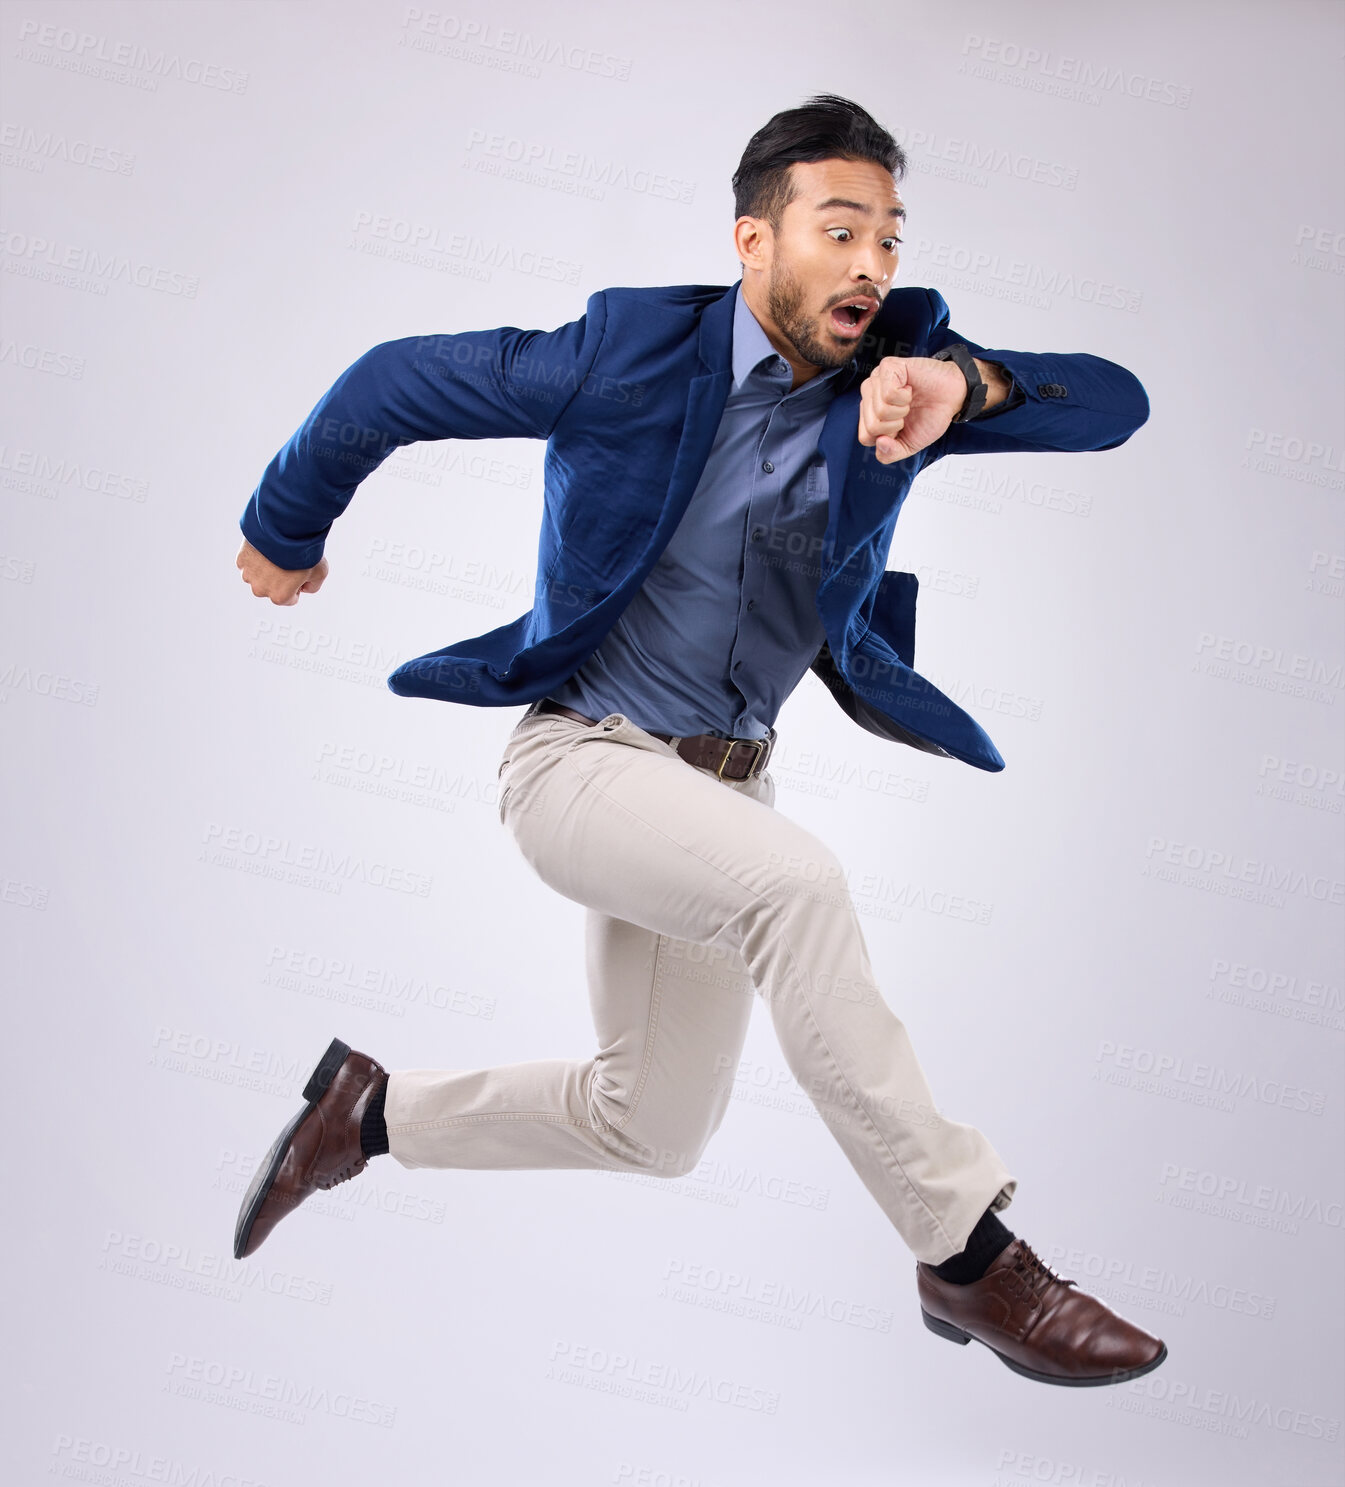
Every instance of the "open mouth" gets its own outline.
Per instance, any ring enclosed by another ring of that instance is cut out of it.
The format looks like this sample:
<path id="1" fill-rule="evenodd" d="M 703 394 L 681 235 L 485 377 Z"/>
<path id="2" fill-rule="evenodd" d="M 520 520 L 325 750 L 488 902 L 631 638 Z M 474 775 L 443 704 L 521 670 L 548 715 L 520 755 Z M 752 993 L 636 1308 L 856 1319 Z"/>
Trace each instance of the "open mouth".
<path id="1" fill-rule="evenodd" d="M 856 296 L 831 308 L 829 319 L 833 332 L 845 338 L 855 339 L 877 312 L 879 302 L 867 296 Z"/>

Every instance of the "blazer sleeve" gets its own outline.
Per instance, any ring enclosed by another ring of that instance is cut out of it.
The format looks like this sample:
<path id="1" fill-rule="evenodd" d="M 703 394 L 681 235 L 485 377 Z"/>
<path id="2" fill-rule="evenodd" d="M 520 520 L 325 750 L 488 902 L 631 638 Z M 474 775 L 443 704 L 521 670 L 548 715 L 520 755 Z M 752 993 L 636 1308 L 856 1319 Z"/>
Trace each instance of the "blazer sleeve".
<path id="1" fill-rule="evenodd" d="M 933 313 L 927 356 L 956 341 L 965 344 L 978 358 L 1000 364 L 1014 383 L 1004 403 L 967 423 L 954 424 L 925 451 L 925 465 L 949 453 L 970 454 L 1015 451 L 1087 451 L 1113 448 L 1125 442 L 1149 417 L 1149 403 L 1144 387 L 1130 371 L 1115 363 L 1087 353 L 1033 353 L 985 348 L 949 327 L 949 308 L 938 290 L 927 289 Z"/>
<path id="2" fill-rule="evenodd" d="M 319 561 L 331 523 L 345 510 L 357 486 L 400 446 L 424 440 L 531 437 L 548 439 L 590 373 L 601 343 L 605 324 L 605 297 L 601 291 L 588 298 L 584 316 L 551 332 L 514 328 L 426 335 L 388 341 L 372 347 L 341 374 L 267 466 L 238 523 L 245 538 L 268 559 L 289 571 L 312 567 Z"/>

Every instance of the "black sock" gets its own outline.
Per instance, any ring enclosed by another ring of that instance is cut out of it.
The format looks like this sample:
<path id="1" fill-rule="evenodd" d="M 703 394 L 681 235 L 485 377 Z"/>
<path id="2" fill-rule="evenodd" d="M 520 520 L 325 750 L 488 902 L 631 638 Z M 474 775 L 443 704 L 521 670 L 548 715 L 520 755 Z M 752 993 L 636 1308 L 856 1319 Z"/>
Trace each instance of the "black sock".
<path id="1" fill-rule="evenodd" d="M 995 1258 L 1012 1242 L 1015 1236 L 995 1215 L 993 1211 L 987 1209 L 972 1231 L 963 1250 L 942 1263 L 931 1267 L 940 1278 L 954 1284 L 968 1284 L 981 1278 Z"/>
<path id="2" fill-rule="evenodd" d="M 388 1080 L 384 1077 L 373 1094 L 361 1120 L 360 1135 L 361 1152 L 366 1159 L 389 1152 L 389 1144 L 384 1112 Z"/>

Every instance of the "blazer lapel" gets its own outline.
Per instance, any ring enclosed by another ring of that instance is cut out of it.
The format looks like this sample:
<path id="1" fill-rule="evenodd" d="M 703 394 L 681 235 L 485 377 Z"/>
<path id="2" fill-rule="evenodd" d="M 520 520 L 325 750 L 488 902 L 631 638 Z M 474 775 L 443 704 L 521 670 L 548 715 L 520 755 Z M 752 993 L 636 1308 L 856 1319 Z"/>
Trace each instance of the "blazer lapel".
<path id="1" fill-rule="evenodd" d="M 674 461 L 663 510 L 651 541 L 656 551 L 661 551 L 689 505 L 709 457 L 728 396 L 732 377 L 731 370 L 725 370 L 694 377 L 689 386 L 686 416 Z"/>
<path id="2" fill-rule="evenodd" d="M 667 543 L 690 502 L 708 460 L 731 386 L 732 328 L 738 287 L 734 285 L 701 313 L 697 349 L 704 371 L 689 382 L 686 412 L 662 511 L 636 569 L 621 589 L 640 584 Z"/>

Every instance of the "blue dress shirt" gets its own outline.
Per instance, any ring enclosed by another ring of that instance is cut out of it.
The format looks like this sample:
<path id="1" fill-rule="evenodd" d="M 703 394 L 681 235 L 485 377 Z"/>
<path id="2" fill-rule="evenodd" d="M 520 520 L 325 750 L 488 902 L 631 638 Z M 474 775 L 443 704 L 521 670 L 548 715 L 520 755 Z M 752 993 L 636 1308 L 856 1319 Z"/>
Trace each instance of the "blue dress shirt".
<path id="1" fill-rule="evenodd" d="M 702 733 L 741 738 L 765 738 L 785 700 L 805 674 L 826 638 L 815 601 L 828 513 L 828 480 L 817 443 L 841 368 L 831 368 L 791 391 L 792 370 L 771 344 L 741 292 L 737 284 L 732 337 L 732 385 L 703 474 L 683 518 L 639 591 L 586 662 L 550 696 L 594 719 L 620 712 L 642 728 L 679 737 Z"/>

